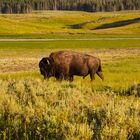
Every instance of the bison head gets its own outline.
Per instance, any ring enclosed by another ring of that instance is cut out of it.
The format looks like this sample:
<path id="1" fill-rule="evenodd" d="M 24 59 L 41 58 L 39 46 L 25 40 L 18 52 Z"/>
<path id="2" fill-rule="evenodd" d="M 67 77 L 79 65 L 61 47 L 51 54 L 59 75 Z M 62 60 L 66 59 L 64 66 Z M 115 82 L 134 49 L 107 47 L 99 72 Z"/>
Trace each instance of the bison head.
<path id="1" fill-rule="evenodd" d="M 45 57 L 44 59 L 43 57 L 39 63 L 40 72 L 44 77 L 44 79 L 51 77 L 53 75 L 52 72 L 50 60 L 48 57 Z"/>

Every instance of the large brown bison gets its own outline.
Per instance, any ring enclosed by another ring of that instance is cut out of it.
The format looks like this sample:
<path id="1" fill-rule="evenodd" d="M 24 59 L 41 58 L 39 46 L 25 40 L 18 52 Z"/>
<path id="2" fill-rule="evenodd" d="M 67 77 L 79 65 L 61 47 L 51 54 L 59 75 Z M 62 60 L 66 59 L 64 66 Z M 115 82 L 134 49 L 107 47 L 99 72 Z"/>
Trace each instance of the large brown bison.
<path id="1" fill-rule="evenodd" d="M 89 73 L 90 75 L 91 80 L 93 80 L 95 79 L 94 75 L 96 74 L 103 80 L 104 78 L 102 73 L 101 62 L 99 58 L 89 55 L 81 53 L 79 53 L 71 51 L 59 51 L 57 52 L 51 53 L 50 56 L 42 59 L 39 64 L 41 74 L 44 75 L 44 78 L 48 78 L 52 76 L 54 76 L 58 79 L 60 80 L 65 79 L 72 81 L 73 81 L 73 77 L 74 75 L 86 77 Z"/>

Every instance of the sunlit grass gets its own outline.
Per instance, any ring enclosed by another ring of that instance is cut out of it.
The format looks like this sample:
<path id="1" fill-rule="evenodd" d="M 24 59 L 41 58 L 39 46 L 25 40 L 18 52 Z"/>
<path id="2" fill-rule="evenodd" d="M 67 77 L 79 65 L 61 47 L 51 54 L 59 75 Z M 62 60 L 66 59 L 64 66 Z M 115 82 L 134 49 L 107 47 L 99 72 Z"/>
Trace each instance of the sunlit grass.
<path id="1" fill-rule="evenodd" d="M 104 62 L 104 61 L 102 62 L 103 72 L 105 79 L 103 82 L 96 74 L 95 79 L 94 83 L 90 81 L 90 77 L 88 76 L 84 79 L 81 77 L 75 76 L 73 80 L 79 82 L 77 81 L 84 83 L 87 87 L 93 85 L 95 90 L 103 91 L 108 89 L 114 91 L 116 91 L 121 94 L 125 94 L 124 91 L 125 91 L 132 85 L 140 82 L 140 78 L 139 73 L 140 75 L 140 68 L 139 70 L 140 64 L 140 58 L 138 57 L 132 58 L 122 58 L 125 60 L 118 60 L 114 61 L 110 60 Z M 38 62 L 35 69 L 35 71 L 31 70 L 21 71 L 19 69 L 19 73 L 18 71 L 13 73 L 10 72 L 10 69 L 9 70 L 10 73 L 8 75 L 8 72 L 4 73 L 1 73 L 0 76 L 1 79 L 5 79 L 12 78 L 17 79 L 30 77 L 39 78 L 43 79 L 43 76 L 41 76 L 39 71 L 38 64 Z M 55 81 L 55 78 L 51 78 L 51 80 Z M 19 67 L 23 65 L 21 64 L 19 64 Z M 28 62 L 27 65 L 29 65 Z M 11 67 L 13 66 L 11 65 L 10 65 Z M 18 67 L 17 68 L 18 70 Z"/>
<path id="2" fill-rule="evenodd" d="M 42 38 L 53 37 L 58 38 L 56 37 L 63 38 L 72 38 L 71 34 L 77 34 L 72 37 L 95 37 L 102 35 L 104 35 L 101 37 L 111 36 L 109 35 L 117 37 L 119 35 L 121 35 L 125 37 L 129 36 L 133 37 L 133 33 L 136 37 L 140 35 L 139 25 L 140 26 L 139 22 L 124 26 L 115 28 L 105 29 L 96 30 L 94 29 L 105 24 L 107 24 L 120 21 L 131 20 L 138 18 L 139 18 L 139 11 L 127 12 L 109 12 L 89 13 L 85 12 L 67 11 L 46 11 L 44 12 L 37 12 L 29 14 L 25 14 L 14 15 L 16 14 L 8 15 L 0 15 L 0 37 L 4 37 L 25 38 Z M 80 34 L 82 35 L 77 35 Z"/>
<path id="3" fill-rule="evenodd" d="M 103 139 L 114 138 L 122 138 L 125 140 L 127 140 L 127 137 L 139 137 L 140 124 L 139 115 L 139 111 L 140 103 L 138 98 L 128 97 L 121 97 L 116 95 L 118 94 L 114 92 L 107 89 L 103 91 L 96 91 L 93 84 L 89 83 L 88 85 L 81 81 L 75 81 L 71 83 L 67 82 L 59 82 L 51 80 L 47 81 L 41 80 L 37 78 L 27 77 L 29 78 L 23 78 L 17 79 L 11 78 L 0 80 L 0 87 L 1 91 L 0 98 L 0 122 L 1 126 L 0 133 L 0 139 L 9 138 L 19 138 L 37 139 L 41 137 L 49 139 L 86 139 L 97 138 L 102 137 Z M 123 133 L 118 133 L 121 131 Z"/>
<path id="4" fill-rule="evenodd" d="M 139 100 L 140 92 L 140 87 L 135 90 L 136 95 L 132 95 L 132 86 L 140 84 L 140 40 L 135 40 L 107 41 L 59 41 L 37 42 L 0 42 L 0 139 L 30 139 L 28 140 L 37 139 L 58 139 L 79 140 L 83 139 L 87 140 L 94 139 L 101 139 L 106 140 L 111 139 L 120 139 L 124 140 L 131 139 L 138 140 L 140 137 L 140 98 Z M 95 81 L 91 82 L 89 76 L 84 79 L 81 77 L 75 76 L 73 82 L 63 81 L 62 82 L 58 81 L 53 77 L 48 80 L 44 80 L 39 70 L 38 64 L 41 58 L 48 56 L 51 52 L 61 50 L 67 50 L 67 49 L 90 54 L 99 57 L 102 61 L 103 74 L 106 80 L 102 81 L 96 74 Z"/>

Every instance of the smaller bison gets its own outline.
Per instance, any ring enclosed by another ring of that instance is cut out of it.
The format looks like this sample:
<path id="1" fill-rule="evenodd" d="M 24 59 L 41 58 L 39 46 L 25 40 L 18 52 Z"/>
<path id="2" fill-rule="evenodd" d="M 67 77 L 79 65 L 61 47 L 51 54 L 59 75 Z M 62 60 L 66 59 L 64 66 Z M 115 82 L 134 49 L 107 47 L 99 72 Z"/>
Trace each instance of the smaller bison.
<path id="1" fill-rule="evenodd" d="M 61 80 L 63 79 L 73 81 L 73 79 L 74 75 L 86 77 L 88 75 L 90 75 L 91 81 L 95 79 L 94 75 L 97 74 L 103 81 L 104 79 L 102 72 L 101 62 L 99 58 L 86 54 L 74 52 L 72 51 L 59 51 L 57 52 L 51 53 L 49 57 L 43 58 L 42 59 L 39 64 L 41 74 L 44 76 L 44 79 L 48 78 L 52 76 L 56 77 L 56 79 Z"/>

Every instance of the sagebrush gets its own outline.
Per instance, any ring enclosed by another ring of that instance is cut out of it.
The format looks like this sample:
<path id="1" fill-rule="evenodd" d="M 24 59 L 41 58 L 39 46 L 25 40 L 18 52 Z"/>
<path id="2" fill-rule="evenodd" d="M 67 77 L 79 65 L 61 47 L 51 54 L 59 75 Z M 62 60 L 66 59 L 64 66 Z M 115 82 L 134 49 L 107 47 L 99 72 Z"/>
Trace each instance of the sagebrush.
<path id="1" fill-rule="evenodd" d="M 31 78 L 13 79 L 7 78 L 9 79 L 0 79 L 0 84 L 0 139 L 58 139 L 58 140 L 62 139 L 72 140 L 77 139 L 81 140 L 82 139 L 101 139 L 105 140 L 112 139 L 140 139 L 140 105 L 139 98 L 132 96 L 128 96 L 127 91 L 125 96 L 121 96 L 117 93 L 113 92 L 113 90 L 107 90 L 101 91 L 93 89 L 95 85 L 92 83 L 88 83 L 88 87 L 81 79 L 72 83 L 64 81 L 60 83 L 53 79 L 46 81 L 36 78 Z"/>

